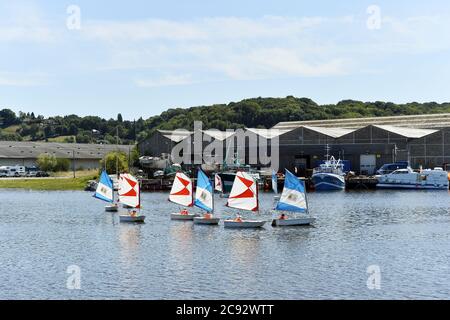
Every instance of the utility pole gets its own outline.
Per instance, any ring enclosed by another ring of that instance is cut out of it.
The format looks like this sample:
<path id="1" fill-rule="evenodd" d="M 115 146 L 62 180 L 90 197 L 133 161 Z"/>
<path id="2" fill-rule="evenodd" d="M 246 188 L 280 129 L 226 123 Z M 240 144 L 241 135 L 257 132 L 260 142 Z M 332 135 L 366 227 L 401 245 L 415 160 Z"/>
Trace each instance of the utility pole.
<path id="1" fill-rule="evenodd" d="M 73 148 L 72 153 L 72 162 L 73 172 L 73 176 L 74 180 L 76 178 L 76 174 L 75 159 L 75 151 Z"/>
<path id="2" fill-rule="evenodd" d="M 116 173 L 118 179 L 119 177 L 119 128 L 117 125 L 116 130 Z"/>

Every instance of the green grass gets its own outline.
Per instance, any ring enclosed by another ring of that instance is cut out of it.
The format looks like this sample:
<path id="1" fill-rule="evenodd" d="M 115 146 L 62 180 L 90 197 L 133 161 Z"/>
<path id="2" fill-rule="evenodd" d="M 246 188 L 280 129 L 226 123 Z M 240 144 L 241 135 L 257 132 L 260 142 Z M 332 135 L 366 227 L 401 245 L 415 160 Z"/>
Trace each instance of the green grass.
<path id="1" fill-rule="evenodd" d="M 83 190 L 88 180 L 94 179 L 94 176 L 88 176 L 90 177 L 68 178 L 32 178 L 20 179 L 22 178 L 14 179 L 0 179 L 0 188 L 15 188 L 35 190 Z"/>
<path id="2" fill-rule="evenodd" d="M 51 142 L 55 142 L 62 143 L 66 142 L 66 139 L 69 138 L 75 138 L 75 136 L 57 136 L 59 137 L 49 138 L 48 141 Z"/>
<path id="3" fill-rule="evenodd" d="M 10 126 L 6 128 L 2 129 L 3 132 L 11 134 L 16 133 L 16 131 L 21 127 L 18 125 L 14 125 Z"/>

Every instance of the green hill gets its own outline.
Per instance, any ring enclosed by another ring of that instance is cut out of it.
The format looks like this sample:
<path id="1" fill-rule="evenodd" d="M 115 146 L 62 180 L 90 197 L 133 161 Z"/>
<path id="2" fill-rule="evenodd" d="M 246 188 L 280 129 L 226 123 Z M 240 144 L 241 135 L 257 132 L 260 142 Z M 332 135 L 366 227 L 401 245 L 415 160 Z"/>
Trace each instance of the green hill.
<path id="1" fill-rule="evenodd" d="M 17 115 L 9 109 L 0 110 L 0 140 L 17 140 L 50 141 L 91 143 L 115 143 L 117 127 L 119 132 L 120 143 L 132 143 L 143 139 L 157 129 L 175 129 L 179 128 L 192 129 L 194 121 L 202 121 L 204 129 L 215 128 L 221 130 L 229 128 L 251 127 L 268 128 L 282 121 L 321 120 L 326 119 L 425 114 L 450 112 L 450 103 L 438 103 L 434 102 L 422 103 L 413 102 L 404 104 L 397 104 L 390 102 L 364 102 L 352 100 L 343 100 L 336 104 L 320 105 L 307 98 L 298 98 L 290 96 L 283 98 L 253 98 L 227 104 L 220 104 L 187 108 L 171 108 L 157 116 L 146 119 L 140 118 L 135 121 L 123 120 L 120 114 L 114 119 L 104 119 L 94 116 L 80 117 L 76 115 L 59 116 L 46 118 L 28 113 L 21 112 Z"/>

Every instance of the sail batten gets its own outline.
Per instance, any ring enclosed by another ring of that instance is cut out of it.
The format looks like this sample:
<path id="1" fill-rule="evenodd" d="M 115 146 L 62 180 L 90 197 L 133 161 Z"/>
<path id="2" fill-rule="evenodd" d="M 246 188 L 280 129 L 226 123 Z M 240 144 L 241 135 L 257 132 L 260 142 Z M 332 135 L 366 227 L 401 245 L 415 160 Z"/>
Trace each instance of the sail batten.
<path id="1" fill-rule="evenodd" d="M 227 204 L 228 207 L 250 211 L 258 211 L 258 194 L 257 185 L 254 179 L 246 172 L 238 171 L 235 178 L 229 197 Z"/>
<path id="2" fill-rule="evenodd" d="M 301 181 L 293 174 L 290 171 L 286 170 L 285 181 L 284 188 L 279 201 L 275 209 L 280 211 L 301 212 L 303 213 L 308 211 L 307 205 L 305 186 L 303 181 Z"/>
<path id="3" fill-rule="evenodd" d="M 194 205 L 199 208 L 204 210 L 207 212 L 212 212 L 214 207 L 213 206 L 213 191 L 211 183 L 205 173 L 200 169 L 198 172 L 196 192 L 195 196 Z"/>
<path id="4" fill-rule="evenodd" d="M 114 200 L 113 187 L 113 183 L 111 179 L 106 172 L 107 171 L 102 171 L 96 190 L 96 191 L 93 196 L 101 200 L 112 203 Z"/>
<path id="5" fill-rule="evenodd" d="M 140 208 L 140 186 L 138 180 L 133 176 L 129 174 L 120 174 L 119 181 L 119 188 L 118 192 L 119 196 L 119 200 L 121 203 L 134 208 Z"/>
<path id="6" fill-rule="evenodd" d="M 175 177 L 169 197 L 169 201 L 184 206 L 189 207 L 193 206 L 193 191 L 192 182 L 190 178 L 181 172 L 177 172 Z"/>

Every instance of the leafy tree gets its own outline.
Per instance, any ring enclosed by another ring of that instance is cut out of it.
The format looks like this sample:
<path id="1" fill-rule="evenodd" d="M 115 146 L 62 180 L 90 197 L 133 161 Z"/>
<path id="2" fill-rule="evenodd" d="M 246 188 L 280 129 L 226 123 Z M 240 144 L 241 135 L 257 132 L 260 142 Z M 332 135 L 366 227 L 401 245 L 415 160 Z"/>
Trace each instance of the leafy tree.
<path id="1" fill-rule="evenodd" d="M 42 154 L 38 156 L 37 161 L 38 166 L 41 170 L 46 171 L 55 171 L 55 169 L 57 165 L 57 160 L 55 156 L 50 154 Z"/>
<path id="2" fill-rule="evenodd" d="M 54 170 L 57 171 L 68 171 L 70 168 L 71 161 L 69 159 L 65 158 L 57 158 L 56 160 L 56 164 Z"/>
<path id="3" fill-rule="evenodd" d="M 8 109 L 4 109 L 0 110 L 0 126 L 4 128 L 8 127 L 12 125 L 17 124 L 20 119 L 17 118 L 15 113 L 12 110 Z"/>
<path id="4" fill-rule="evenodd" d="M 123 152 L 111 152 L 107 154 L 106 154 L 104 158 L 100 162 L 102 168 L 105 168 L 108 174 L 112 174 L 116 173 L 117 168 L 119 172 L 123 172 L 128 171 L 129 166 L 128 163 L 128 156 Z"/>

